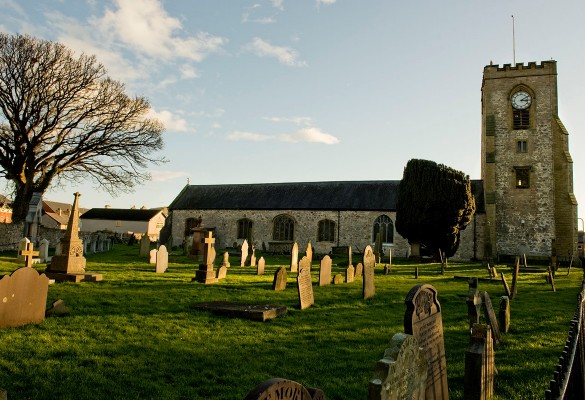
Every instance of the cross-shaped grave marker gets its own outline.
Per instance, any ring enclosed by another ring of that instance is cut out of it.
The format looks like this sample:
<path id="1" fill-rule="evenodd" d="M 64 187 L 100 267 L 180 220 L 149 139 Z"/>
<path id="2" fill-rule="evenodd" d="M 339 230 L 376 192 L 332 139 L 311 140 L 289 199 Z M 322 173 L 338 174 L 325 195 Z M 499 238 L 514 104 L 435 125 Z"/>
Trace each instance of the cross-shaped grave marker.
<path id="1" fill-rule="evenodd" d="M 25 260 L 25 266 L 30 268 L 32 265 L 33 257 L 39 255 L 39 251 L 33 251 L 33 243 L 27 243 L 26 245 L 26 249 L 19 252 L 19 256 L 20 255 L 24 256 Z"/>
<path id="2" fill-rule="evenodd" d="M 204 237 L 204 242 L 206 245 L 205 251 L 206 263 L 207 265 L 212 264 L 214 263 L 214 259 L 210 259 L 212 254 L 211 248 L 213 244 L 214 244 L 216 240 L 212 236 L 212 232 L 210 231 L 209 230 L 208 235 L 205 239 Z"/>

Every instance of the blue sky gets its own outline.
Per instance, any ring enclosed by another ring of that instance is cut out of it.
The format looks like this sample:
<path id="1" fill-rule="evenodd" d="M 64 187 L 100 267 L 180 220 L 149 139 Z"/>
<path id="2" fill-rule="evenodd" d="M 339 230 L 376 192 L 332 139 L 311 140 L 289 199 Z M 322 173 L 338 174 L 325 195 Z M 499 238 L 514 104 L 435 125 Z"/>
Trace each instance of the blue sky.
<path id="1" fill-rule="evenodd" d="M 128 93 L 148 96 L 154 112 L 166 125 L 164 155 L 170 162 L 150 169 L 154 179 L 127 196 L 112 197 L 90 185 L 53 188 L 44 198 L 71 203 L 74 191 L 82 192 L 82 207 L 168 206 L 186 183 L 203 184 L 349 180 L 400 179 L 406 162 L 412 158 L 430 159 L 463 171 L 475 179 L 480 179 L 481 87 L 483 67 L 491 62 L 497 64 L 512 63 L 512 14 L 515 21 L 517 63 L 555 59 L 558 63 L 559 114 L 569 132 L 577 199 L 585 206 L 585 188 L 579 184 L 585 177 L 585 163 L 579 155 L 585 150 L 585 47 L 584 0 L 543 1 L 539 0 L 474 1 L 306 0 L 115 0 L 109 1 L 87 0 L 0 0 L 0 30 L 10 33 L 24 33 L 64 43 L 75 50 L 96 55 L 114 78 L 125 83 Z"/>

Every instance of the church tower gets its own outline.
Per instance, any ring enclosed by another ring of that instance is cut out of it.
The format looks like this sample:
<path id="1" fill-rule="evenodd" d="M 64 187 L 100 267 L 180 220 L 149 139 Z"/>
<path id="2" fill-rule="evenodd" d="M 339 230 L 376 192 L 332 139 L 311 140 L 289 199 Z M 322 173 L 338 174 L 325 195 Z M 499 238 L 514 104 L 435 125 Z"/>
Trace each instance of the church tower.
<path id="1" fill-rule="evenodd" d="M 485 252 L 486 257 L 526 255 L 533 258 L 548 258 L 553 255 L 568 256 L 575 254 L 577 247 L 577 202 L 573 192 L 573 164 L 568 145 L 568 133 L 558 116 L 556 60 L 541 63 L 494 65 L 484 67 L 482 87 L 482 127 L 481 170 L 484 187 L 486 211 Z"/>

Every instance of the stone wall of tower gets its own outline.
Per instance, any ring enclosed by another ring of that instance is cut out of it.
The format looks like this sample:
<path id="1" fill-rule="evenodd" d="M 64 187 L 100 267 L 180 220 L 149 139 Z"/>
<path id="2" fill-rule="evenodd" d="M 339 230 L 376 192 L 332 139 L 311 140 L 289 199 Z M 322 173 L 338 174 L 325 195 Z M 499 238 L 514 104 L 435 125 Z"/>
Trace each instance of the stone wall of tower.
<path id="1" fill-rule="evenodd" d="M 485 67 L 482 88 L 482 177 L 485 183 L 486 217 L 486 241 L 488 249 L 494 255 L 515 255 L 524 253 L 533 257 L 549 257 L 561 243 L 566 247 L 567 221 L 572 220 L 570 207 L 559 206 L 559 202 L 566 203 L 570 201 L 568 185 L 573 179 L 567 173 L 572 167 L 566 162 L 559 162 L 560 158 L 567 158 L 568 146 L 563 147 L 563 138 L 557 131 L 557 85 L 555 60 L 540 63 L 518 64 L 514 67 L 491 65 Z M 511 94 L 521 89 L 529 93 L 533 99 L 530 108 L 530 123 L 527 129 L 513 129 L 513 111 L 510 101 Z M 515 182 L 517 167 L 530 167 L 529 188 L 517 188 Z M 517 152 L 517 141 L 527 141 L 527 152 Z"/>

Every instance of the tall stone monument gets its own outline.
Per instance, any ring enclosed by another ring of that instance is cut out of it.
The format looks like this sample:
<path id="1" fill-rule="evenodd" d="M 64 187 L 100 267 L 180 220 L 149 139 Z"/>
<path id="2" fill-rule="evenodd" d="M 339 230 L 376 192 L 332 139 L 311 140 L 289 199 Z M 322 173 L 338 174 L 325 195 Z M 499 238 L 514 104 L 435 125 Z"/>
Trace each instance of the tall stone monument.
<path id="1" fill-rule="evenodd" d="M 218 280 L 215 273 L 214 268 L 214 261 L 216 253 L 214 248 L 212 247 L 216 240 L 212 237 L 212 233 L 210 230 L 207 237 L 204 240 L 205 245 L 204 250 L 204 264 L 200 264 L 199 268 L 196 272 L 196 277 L 192 279 L 204 284 L 216 283 Z"/>
<path id="2" fill-rule="evenodd" d="M 65 235 L 61 240 L 61 254 L 53 256 L 53 257 L 45 272 L 48 278 L 58 281 L 70 281 L 74 282 L 89 281 L 101 281 L 103 277 L 102 274 L 85 273 L 86 260 L 83 254 L 83 243 L 78 234 L 79 226 L 79 202 L 80 192 L 74 194 L 74 200 Z"/>

